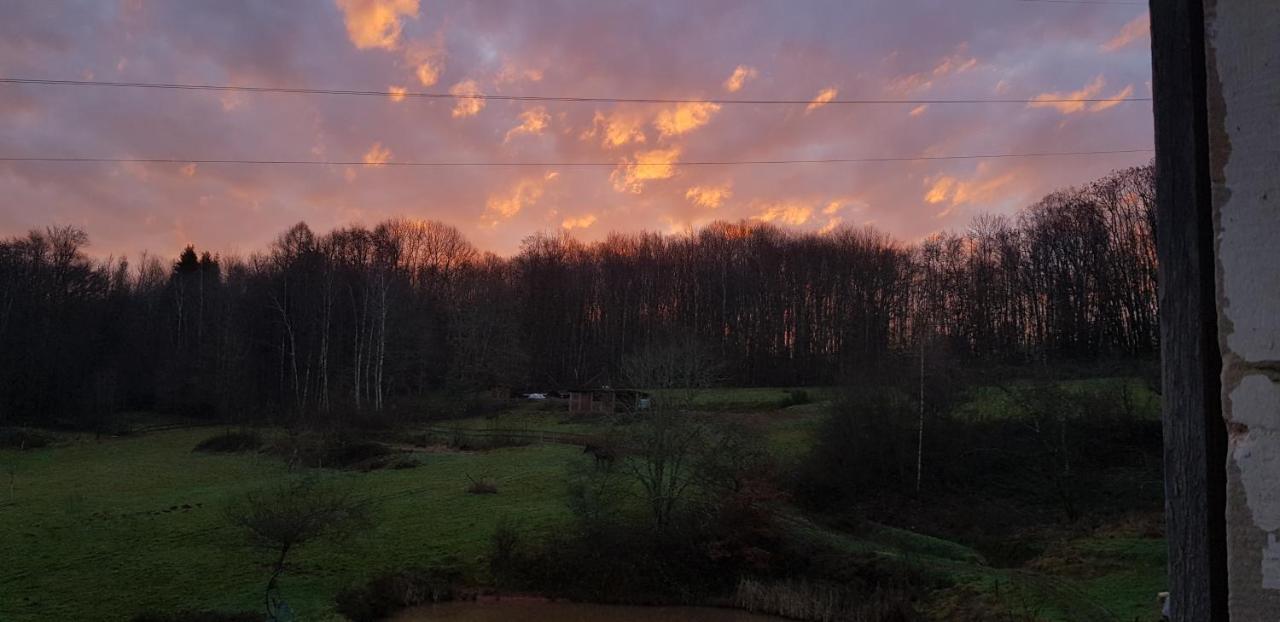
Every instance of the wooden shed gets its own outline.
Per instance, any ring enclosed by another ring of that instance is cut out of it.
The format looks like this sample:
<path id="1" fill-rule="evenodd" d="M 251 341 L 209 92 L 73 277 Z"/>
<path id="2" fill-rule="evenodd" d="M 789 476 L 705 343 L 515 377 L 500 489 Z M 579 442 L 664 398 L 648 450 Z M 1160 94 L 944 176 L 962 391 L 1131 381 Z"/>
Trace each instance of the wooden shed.
<path id="1" fill-rule="evenodd" d="M 569 391 L 569 411 L 572 415 L 608 414 L 620 411 L 642 411 L 648 409 L 650 402 L 650 396 L 647 392 L 631 389 L 614 389 L 605 387 L 577 389 Z"/>

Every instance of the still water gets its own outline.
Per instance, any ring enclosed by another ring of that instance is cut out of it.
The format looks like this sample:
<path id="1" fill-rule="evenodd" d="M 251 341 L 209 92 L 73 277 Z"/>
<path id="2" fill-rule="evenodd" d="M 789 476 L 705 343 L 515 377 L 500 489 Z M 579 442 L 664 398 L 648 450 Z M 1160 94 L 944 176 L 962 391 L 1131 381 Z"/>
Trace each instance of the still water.
<path id="1" fill-rule="evenodd" d="M 701 607 L 641 607 L 552 602 L 455 602 L 410 609 L 392 618 L 393 622 L 419 622 L 442 621 L 465 622 L 777 622 L 780 618 L 733 610 Z"/>

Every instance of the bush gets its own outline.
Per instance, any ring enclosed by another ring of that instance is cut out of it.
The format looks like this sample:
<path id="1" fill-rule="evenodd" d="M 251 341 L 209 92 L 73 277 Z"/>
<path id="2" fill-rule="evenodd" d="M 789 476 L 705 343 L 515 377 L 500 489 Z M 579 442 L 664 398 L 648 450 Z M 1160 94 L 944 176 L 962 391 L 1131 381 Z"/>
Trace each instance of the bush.
<path id="1" fill-rule="evenodd" d="M 298 434 L 279 439 L 268 448 L 269 453 L 280 456 L 291 462 L 309 467 L 320 468 L 371 470 L 393 465 L 393 461 L 388 459 L 394 452 L 384 444 L 371 441 L 349 439 L 336 436 L 324 435 Z"/>
<path id="2" fill-rule="evenodd" d="M 0 428 L 0 449 L 15 449 L 19 450 L 43 448 L 49 445 L 53 441 L 50 436 L 32 430 L 21 428 Z"/>
<path id="3" fill-rule="evenodd" d="M 831 411 L 816 437 L 817 441 L 796 474 L 795 490 L 797 499 L 808 506 L 830 512 L 849 509 L 855 501 L 876 493 L 908 490 L 914 483 L 916 427 L 917 418 L 911 413 L 910 403 L 887 390 L 868 390 L 849 393 L 833 404 Z"/>
<path id="4" fill-rule="evenodd" d="M 249 431 L 227 432 L 206 439 L 198 444 L 193 448 L 193 452 L 220 453 L 233 453 L 257 450 L 262 444 L 262 438 L 257 432 Z"/>
<path id="5" fill-rule="evenodd" d="M 792 406 L 804 405 L 812 402 L 807 390 L 797 389 L 788 391 L 787 395 L 780 404 L 780 408 L 786 408 Z"/>
<path id="6" fill-rule="evenodd" d="M 132 622 L 263 622 L 266 618 L 259 613 L 246 612 L 192 611 L 188 610 L 168 613 L 154 612 L 146 612 L 139 614 L 132 618 Z"/>
<path id="7" fill-rule="evenodd" d="M 499 490 L 493 481 L 486 478 L 482 478 L 478 480 L 468 477 L 470 484 L 466 490 L 470 494 L 496 494 Z"/>
<path id="8" fill-rule="evenodd" d="M 410 569 L 384 574 L 375 578 L 364 586 L 346 588 L 336 596 L 336 611 L 354 622 L 373 622 L 384 619 L 405 608 L 433 603 L 450 601 L 460 597 L 461 593 L 458 587 L 461 581 L 461 573 L 452 569 L 429 568 L 425 569 Z"/>

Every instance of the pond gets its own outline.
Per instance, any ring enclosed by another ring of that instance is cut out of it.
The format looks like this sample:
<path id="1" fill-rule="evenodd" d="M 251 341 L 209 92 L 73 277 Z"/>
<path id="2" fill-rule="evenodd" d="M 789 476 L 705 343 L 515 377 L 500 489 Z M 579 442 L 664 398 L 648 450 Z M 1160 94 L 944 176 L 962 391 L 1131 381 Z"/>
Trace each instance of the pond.
<path id="1" fill-rule="evenodd" d="M 515 601 L 493 602 L 458 602 L 413 608 L 392 618 L 393 622 L 419 622 L 442 621 L 467 622 L 707 622 L 778 622 L 781 618 L 728 609 L 701 607 L 650 607 L 605 605 L 559 602 Z"/>

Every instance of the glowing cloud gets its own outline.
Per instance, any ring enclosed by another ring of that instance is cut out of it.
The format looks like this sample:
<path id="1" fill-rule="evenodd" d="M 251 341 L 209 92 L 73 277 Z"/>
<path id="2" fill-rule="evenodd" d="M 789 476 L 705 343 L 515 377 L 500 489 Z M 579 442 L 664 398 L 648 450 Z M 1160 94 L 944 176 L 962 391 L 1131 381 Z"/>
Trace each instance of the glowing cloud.
<path id="1" fill-rule="evenodd" d="M 406 98 L 407 90 L 405 87 L 399 86 L 390 86 L 388 89 L 389 97 L 392 102 L 401 102 Z"/>
<path id="2" fill-rule="evenodd" d="M 824 106 L 838 95 L 838 90 L 833 87 L 822 89 L 819 93 L 806 107 L 806 114 Z"/>
<path id="3" fill-rule="evenodd" d="M 856 209 L 862 209 L 866 204 L 855 198 L 847 197 L 845 198 L 839 198 L 829 201 L 822 211 L 822 214 L 830 216 L 835 215 L 849 207 L 853 207 Z"/>
<path id="4" fill-rule="evenodd" d="M 926 71 L 900 76 L 891 81 L 888 87 L 890 91 L 905 94 L 913 92 L 930 90 L 936 80 L 941 79 L 953 74 L 963 73 L 977 66 L 978 62 L 976 58 L 967 55 L 967 45 L 962 44 L 954 54 L 945 57 L 930 69 Z"/>
<path id="5" fill-rule="evenodd" d="M 412 40 L 405 46 L 404 55 L 404 61 L 412 70 L 413 74 L 422 86 L 427 87 L 435 85 L 443 72 L 446 58 L 442 33 L 437 32 L 433 39 L 428 40 L 420 39 Z"/>
<path id="6" fill-rule="evenodd" d="M 1004 175 L 987 179 L 962 180 L 952 176 L 942 175 L 924 180 L 928 188 L 924 196 L 924 202 L 931 204 L 946 204 L 947 208 L 934 215 L 939 219 L 948 216 L 956 206 L 992 201 L 1003 188 L 1015 180 L 1015 173 L 1009 173 Z M 978 169 L 979 177 L 986 172 L 987 168 L 983 166 Z"/>
<path id="7" fill-rule="evenodd" d="M 775 222 L 795 226 L 803 225 L 809 221 L 813 214 L 813 208 L 798 202 L 788 201 L 768 205 L 759 213 L 750 218 L 765 223 Z"/>
<path id="8" fill-rule="evenodd" d="M 643 120 L 636 114 L 620 111 L 615 112 L 608 116 L 597 111 L 593 118 L 592 127 L 582 133 L 580 139 L 589 140 L 599 137 L 603 147 L 616 148 L 631 143 L 643 143 L 647 141 L 643 129 Z"/>
<path id="9" fill-rule="evenodd" d="M 909 116 L 913 117 L 917 117 L 923 114 L 928 108 L 928 104 L 922 104 L 915 107 L 909 112 Z"/>
<path id="10" fill-rule="evenodd" d="M 675 166 L 682 149 L 678 146 L 667 149 L 659 149 L 637 153 L 635 160 L 625 160 L 611 174 L 610 178 L 616 191 L 637 194 L 642 192 L 645 182 L 655 180 L 668 179 L 676 175 Z"/>
<path id="11" fill-rule="evenodd" d="M 494 79 L 498 84 L 506 84 L 524 81 L 531 82 L 540 82 L 543 78 L 544 74 L 542 70 L 528 67 L 521 68 L 511 61 L 506 59 Z"/>
<path id="12" fill-rule="evenodd" d="M 730 76 L 724 81 L 723 86 L 726 91 L 732 93 L 739 91 L 745 84 L 749 80 L 753 79 L 758 76 L 758 72 L 755 68 L 744 65 L 738 65 Z"/>
<path id="13" fill-rule="evenodd" d="M 589 214 L 575 218 L 572 217 L 564 219 L 561 225 L 565 230 L 582 229 L 588 228 L 591 226 L 597 221 L 597 217 L 593 214 Z"/>
<path id="14" fill-rule="evenodd" d="M 458 98 L 452 111 L 452 117 L 457 118 L 463 118 L 476 115 L 485 107 L 486 101 L 478 97 L 482 94 L 477 83 L 473 80 L 466 80 L 456 84 L 450 88 L 450 94 Z"/>
<path id="15" fill-rule="evenodd" d="M 534 204 L 543 196 L 546 183 L 555 179 L 559 175 L 554 172 L 550 172 L 540 177 L 530 177 L 519 180 L 511 189 L 504 193 L 490 196 L 486 203 L 486 208 L 481 220 L 487 226 L 492 227 L 519 214 L 524 208 Z"/>
<path id="16" fill-rule="evenodd" d="M 693 204 L 710 209 L 716 209 L 732 196 L 731 188 L 728 184 L 721 186 L 695 186 L 688 189 L 685 194 L 686 198 L 690 200 Z"/>
<path id="17" fill-rule="evenodd" d="M 935 204 L 946 201 L 957 181 L 954 177 L 946 176 L 942 176 L 932 181 L 929 189 L 924 196 L 925 203 Z"/>
<path id="18" fill-rule="evenodd" d="M 1089 112 L 1099 112 L 1113 107 L 1119 104 L 1123 100 L 1128 99 L 1133 93 L 1134 89 L 1132 85 L 1128 85 L 1119 92 L 1110 96 L 1112 101 L 1094 102 L 1089 108 Z"/>
<path id="19" fill-rule="evenodd" d="M 417 17 L 419 10 L 419 0 L 336 0 L 337 6 L 342 10 L 349 40 L 358 49 L 380 48 L 390 50 L 398 47 L 402 29 L 401 19 L 406 16 Z"/>
<path id="20" fill-rule="evenodd" d="M 1148 13 L 1144 13 L 1133 20 L 1127 23 L 1115 37 L 1102 44 L 1100 48 L 1107 52 L 1115 52 L 1139 41 L 1144 40 L 1148 37 L 1150 20 Z"/>
<path id="21" fill-rule="evenodd" d="M 842 222 L 844 220 L 838 216 L 834 216 L 829 218 L 827 223 L 817 232 L 823 235 L 833 232 Z"/>
<path id="22" fill-rule="evenodd" d="M 375 142 L 363 156 L 363 162 L 368 165 L 381 165 L 387 163 L 392 158 L 392 153 L 389 149 L 382 146 L 380 142 Z"/>
<path id="23" fill-rule="evenodd" d="M 692 131 L 706 125 L 714 114 L 720 110 L 721 105 L 709 102 L 685 102 L 677 104 L 674 108 L 670 108 L 660 111 L 654 123 L 661 137 L 678 136 Z"/>
<path id="24" fill-rule="evenodd" d="M 539 106 L 522 111 L 519 116 L 521 123 L 507 132 L 504 138 L 504 142 L 510 141 L 515 136 L 523 134 L 537 135 L 542 133 L 549 125 L 550 117 L 544 106 Z"/>
<path id="25" fill-rule="evenodd" d="M 1105 86 L 1105 79 L 1100 75 L 1081 89 L 1069 92 L 1053 92 L 1037 95 L 1028 106 L 1053 108 L 1063 114 L 1072 114 L 1080 112 L 1099 112 L 1115 106 L 1118 102 L 1114 101 L 1098 102 L 1089 102 L 1080 100 L 1097 98 Z M 1113 95 L 1110 99 L 1124 99 L 1130 97 L 1134 88 L 1130 85 Z M 1075 101 L 1045 101 L 1047 100 L 1077 100 Z"/>

